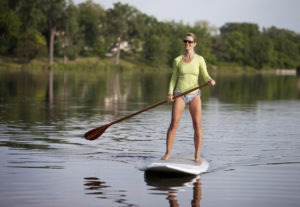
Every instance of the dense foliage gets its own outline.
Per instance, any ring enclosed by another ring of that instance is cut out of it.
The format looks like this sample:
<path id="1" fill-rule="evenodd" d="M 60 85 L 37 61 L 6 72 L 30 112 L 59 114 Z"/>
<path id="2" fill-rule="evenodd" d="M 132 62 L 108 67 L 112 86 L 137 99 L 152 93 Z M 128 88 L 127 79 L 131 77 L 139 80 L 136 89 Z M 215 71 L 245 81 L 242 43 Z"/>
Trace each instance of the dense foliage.
<path id="1" fill-rule="evenodd" d="M 115 3 L 113 8 L 105 10 L 102 6 L 89 0 L 76 6 L 71 0 L 13 0 L 0 0 L 0 56 L 12 56 L 29 61 L 35 58 L 48 56 L 51 65 L 54 57 L 64 57 L 65 61 L 75 59 L 79 56 L 115 56 L 117 65 L 120 57 L 141 60 L 156 66 L 171 65 L 173 58 L 182 52 L 182 38 L 185 33 L 191 31 L 196 33 L 199 38 L 197 52 L 203 55 L 210 64 L 235 64 L 254 67 L 258 69 L 265 68 L 297 68 L 300 64 L 300 35 L 292 31 L 273 27 L 260 30 L 258 25 L 253 23 L 227 23 L 218 29 L 211 26 L 206 22 L 196 22 L 193 26 L 179 22 L 160 22 L 154 17 L 147 15 L 127 4 Z"/>

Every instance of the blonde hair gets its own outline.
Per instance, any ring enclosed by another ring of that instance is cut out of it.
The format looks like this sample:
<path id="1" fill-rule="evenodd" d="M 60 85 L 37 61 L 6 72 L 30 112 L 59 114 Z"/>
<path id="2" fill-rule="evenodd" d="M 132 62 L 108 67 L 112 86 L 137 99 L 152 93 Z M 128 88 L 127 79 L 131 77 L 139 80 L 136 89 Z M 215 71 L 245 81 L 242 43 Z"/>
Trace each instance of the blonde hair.
<path id="1" fill-rule="evenodd" d="M 188 33 L 186 33 L 184 37 L 189 36 L 193 38 L 194 42 L 197 42 L 197 38 L 195 34 L 190 32 Z"/>

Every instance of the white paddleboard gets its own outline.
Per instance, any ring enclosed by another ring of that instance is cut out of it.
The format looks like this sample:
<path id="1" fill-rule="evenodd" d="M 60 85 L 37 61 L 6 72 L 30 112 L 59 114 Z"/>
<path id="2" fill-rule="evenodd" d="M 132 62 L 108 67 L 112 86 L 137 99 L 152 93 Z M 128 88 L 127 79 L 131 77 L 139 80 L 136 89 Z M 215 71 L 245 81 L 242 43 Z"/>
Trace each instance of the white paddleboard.
<path id="1" fill-rule="evenodd" d="M 187 159 L 182 159 L 176 158 L 178 159 L 171 159 L 171 158 L 168 160 L 161 160 L 147 164 L 145 168 L 145 172 L 152 172 L 173 173 L 185 174 L 194 175 L 198 175 L 207 171 L 209 167 L 209 163 L 206 159 L 202 158 L 202 163 L 198 164 L 193 160 Z"/>

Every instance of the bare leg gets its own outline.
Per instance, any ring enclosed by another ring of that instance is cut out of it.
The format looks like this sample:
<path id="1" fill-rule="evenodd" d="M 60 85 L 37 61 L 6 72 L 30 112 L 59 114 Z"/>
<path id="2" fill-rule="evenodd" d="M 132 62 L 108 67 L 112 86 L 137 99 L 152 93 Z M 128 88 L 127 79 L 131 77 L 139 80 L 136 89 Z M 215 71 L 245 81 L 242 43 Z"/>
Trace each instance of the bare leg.
<path id="1" fill-rule="evenodd" d="M 185 103 L 183 99 L 182 98 L 176 98 L 173 104 L 171 122 L 167 132 L 167 136 L 166 149 L 165 155 L 160 159 L 164 160 L 168 160 L 170 156 L 172 148 L 175 139 L 176 131 L 177 127 L 178 129 L 179 122 L 183 111 L 185 107 Z"/>
<path id="2" fill-rule="evenodd" d="M 189 108 L 193 123 L 194 132 L 194 136 L 195 154 L 195 162 L 197 163 L 201 163 L 202 161 L 200 157 L 200 153 L 202 145 L 202 119 L 201 121 L 202 114 L 201 99 L 199 95 L 198 95 L 191 101 L 190 106 Z"/>

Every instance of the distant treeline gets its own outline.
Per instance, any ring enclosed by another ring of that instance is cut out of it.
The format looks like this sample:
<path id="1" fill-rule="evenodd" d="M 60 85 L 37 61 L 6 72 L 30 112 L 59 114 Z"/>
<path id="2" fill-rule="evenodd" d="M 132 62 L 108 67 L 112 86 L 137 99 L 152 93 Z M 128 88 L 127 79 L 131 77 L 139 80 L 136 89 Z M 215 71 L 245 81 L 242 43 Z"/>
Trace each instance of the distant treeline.
<path id="1" fill-rule="evenodd" d="M 50 66 L 55 56 L 69 60 L 74 60 L 79 57 L 97 56 L 103 58 L 109 55 L 115 57 L 116 65 L 121 58 L 143 61 L 154 66 L 162 66 L 171 65 L 173 58 L 182 53 L 182 37 L 187 32 L 195 32 L 199 39 L 196 50 L 199 54 L 203 55 L 210 64 L 233 64 L 253 67 L 258 69 L 267 68 L 297 68 L 300 64 L 300 34 L 289 30 L 273 27 L 260 30 L 258 25 L 254 23 L 227 23 L 220 28 L 213 27 L 204 21 L 199 21 L 192 25 L 172 21 L 168 22 L 158 21 L 155 17 L 147 15 L 127 4 L 115 3 L 113 8 L 106 9 L 90 0 L 80 4 L 76 5 L 70 0 L 0 0 L 0 55 L 14 57 L 27 61 L 37 58 L 48 57 Z"/>

